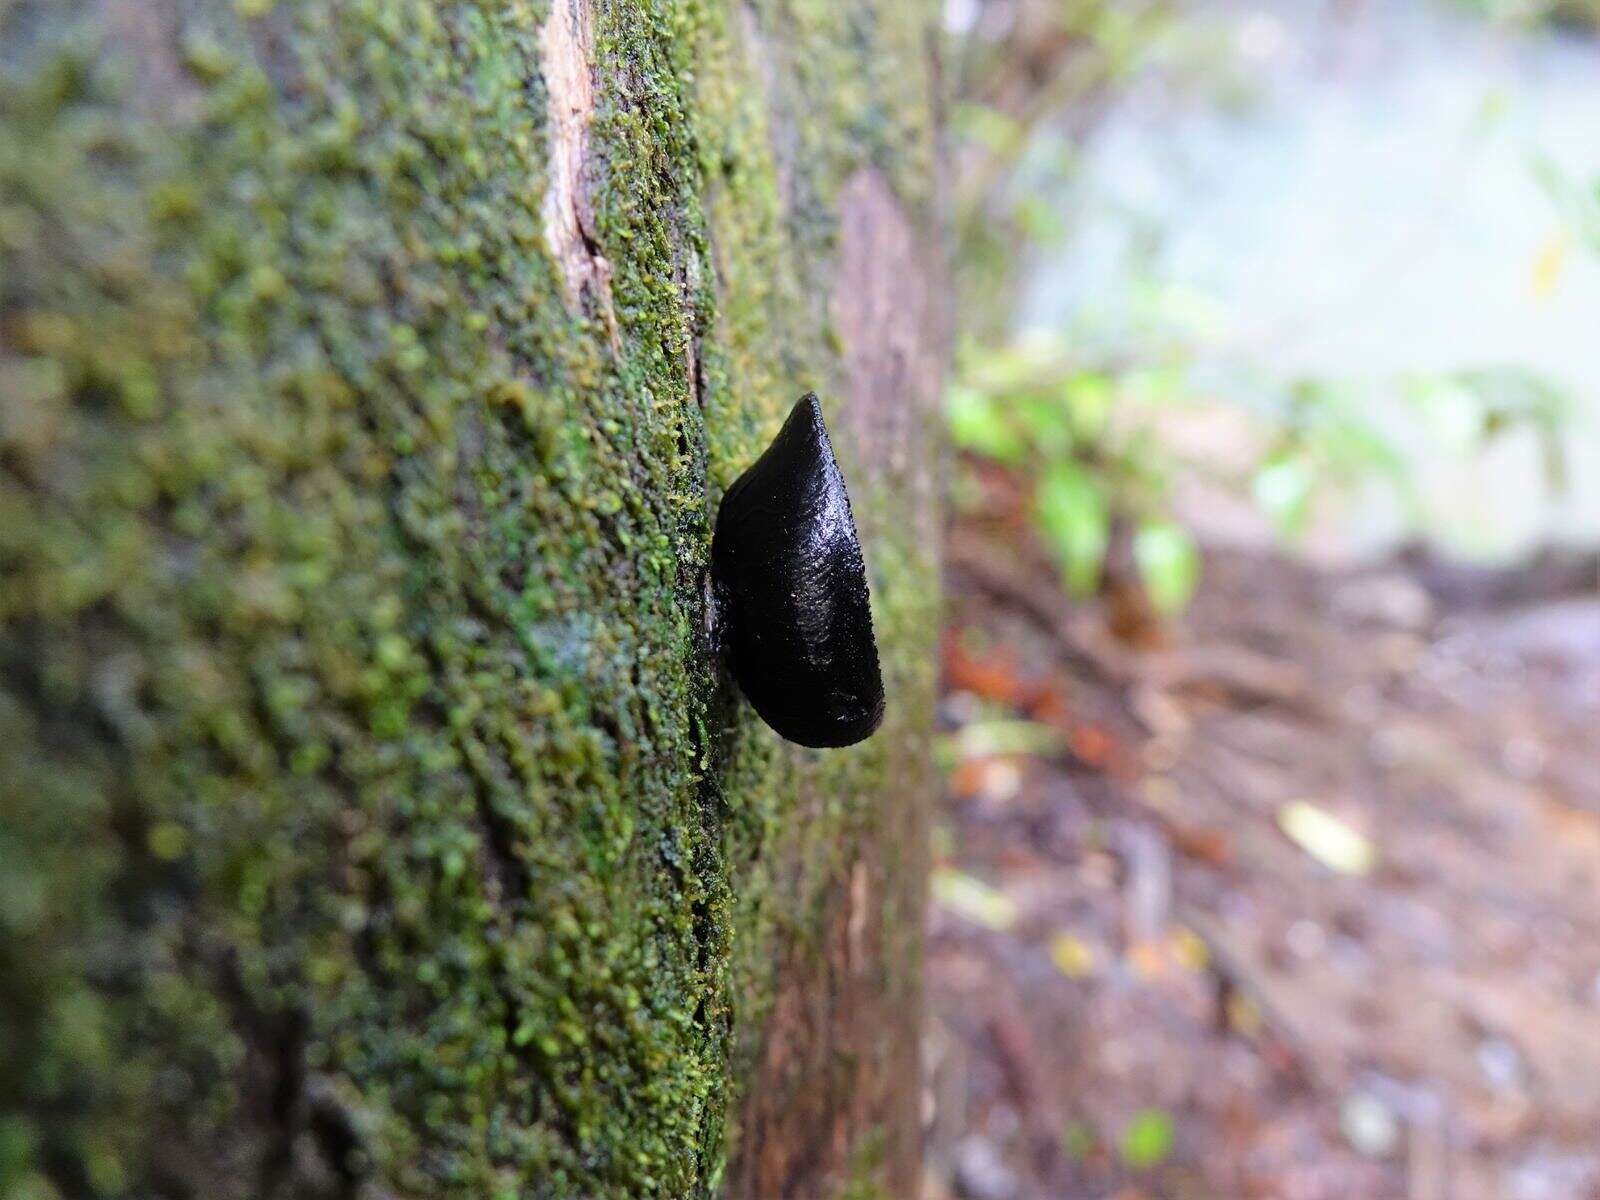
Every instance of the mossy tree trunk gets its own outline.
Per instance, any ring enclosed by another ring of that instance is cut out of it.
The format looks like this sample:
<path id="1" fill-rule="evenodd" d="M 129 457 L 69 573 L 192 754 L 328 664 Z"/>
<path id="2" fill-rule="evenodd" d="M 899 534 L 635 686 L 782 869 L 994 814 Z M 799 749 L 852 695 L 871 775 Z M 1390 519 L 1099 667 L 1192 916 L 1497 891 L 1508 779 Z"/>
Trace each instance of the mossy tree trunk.
<path id="1" fill-rule="evenodd" d="M 931 4 L 909 0 L 0 0 L 0 1195 L 24 1197 L 815 1197 L 915 1191 L 917 951 L 936 578 L 926 415 L 938 368 Z M 761 726 L 705 654 L 704 581 L 714 505 L 803 390 L 822 393 L 865 542 L 890 704 L 884 729 L 847 752 L 798 751 Z"/>

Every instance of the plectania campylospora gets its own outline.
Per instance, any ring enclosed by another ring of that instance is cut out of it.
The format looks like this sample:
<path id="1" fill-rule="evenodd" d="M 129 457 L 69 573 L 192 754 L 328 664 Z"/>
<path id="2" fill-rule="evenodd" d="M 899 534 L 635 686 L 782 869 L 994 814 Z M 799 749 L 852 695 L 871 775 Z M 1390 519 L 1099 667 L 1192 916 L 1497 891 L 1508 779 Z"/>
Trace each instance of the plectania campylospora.
<path id="1" fill-rule="evenodd" d="M 712 545 L 713 594 L 720 641 L 741 690 L 765 722 L 787 740 L 811 747 L 845 747 L 869 737 L 883 720 L 885 697 L 871 620 L 865 564 L 841 473 L 814 392 L 801 398 L 769 448 L 729 487 L 719 510 Z"/>

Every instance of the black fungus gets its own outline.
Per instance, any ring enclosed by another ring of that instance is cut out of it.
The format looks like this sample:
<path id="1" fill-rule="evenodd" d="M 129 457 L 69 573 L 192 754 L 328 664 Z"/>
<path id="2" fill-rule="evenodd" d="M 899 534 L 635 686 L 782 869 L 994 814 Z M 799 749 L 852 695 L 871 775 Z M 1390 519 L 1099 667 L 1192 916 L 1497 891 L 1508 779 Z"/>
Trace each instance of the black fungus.
<path id="1" fill-rule="evenodd" d="M 712 569 L 721 641 L 740 688 L 761 717 L 785 739 L 810 747 L 842 747 L 864 740 L 878 727 L 884 713 L 884 693 L 870 614 L 866 569 L 843 481 L 815 394 L 802 397 L 770 447 L 728 490 L 719 509 L 712 547 Z"/>

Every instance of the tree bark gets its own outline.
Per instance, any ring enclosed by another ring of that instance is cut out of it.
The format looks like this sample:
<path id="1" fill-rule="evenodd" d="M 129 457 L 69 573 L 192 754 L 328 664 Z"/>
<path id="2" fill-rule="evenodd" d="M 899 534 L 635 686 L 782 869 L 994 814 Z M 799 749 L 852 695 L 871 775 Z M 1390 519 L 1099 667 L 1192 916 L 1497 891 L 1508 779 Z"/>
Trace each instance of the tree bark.
<path id="1" fill-rule="evenodd" d="M 926 768 L 937 588 L 929 416 L 941 364 L 931 3 L 816 0 L 8 0 L 0 5 L 0 1175 L 0 1194 L 33 1197 L 911 1197 L 919 1173 L 917 1032 Z M 762 727 L 709 654 L 706 575 L 715 504 L 805 390 L 821 393 L 864 542 L 890 708 L 877 736 L 844 752 L 801 751 Z"/>

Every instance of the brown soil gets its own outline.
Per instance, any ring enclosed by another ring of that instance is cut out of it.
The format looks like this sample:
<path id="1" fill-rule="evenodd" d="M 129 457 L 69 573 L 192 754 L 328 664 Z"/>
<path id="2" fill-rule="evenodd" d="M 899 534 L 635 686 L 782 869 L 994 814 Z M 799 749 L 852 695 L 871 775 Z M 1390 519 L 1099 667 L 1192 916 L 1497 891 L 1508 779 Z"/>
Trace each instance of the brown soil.
<path id="1" fill-rule="evenodd" d="M 928 956 L 929 1199 L 1020 1200 L 1033 1197 L 1201 1200 L 1597 1200 L 1600 1196 L 1600 591 L 1581 575 L 1544 589 L 1526 572 L 1507 587 L 1410 562 L 1331 576 L 1271 555 L 1211 554 L 1201 594 L 1178 628 L 1161 629 L 1114 602 L 1072 606 L 1059 598 L 1047 567 L 1003 538 L 958 528 L 951 536 L 944 714 L 951 760 L 936 839 L 936 883 Z M 1283 809 L 1304 801 L 1364 835 L 1375 861 L 1364 874 L 1331 870 L 1283 832 Z M 1019 730 L 1037 753 L 1012 753 Z"/>

